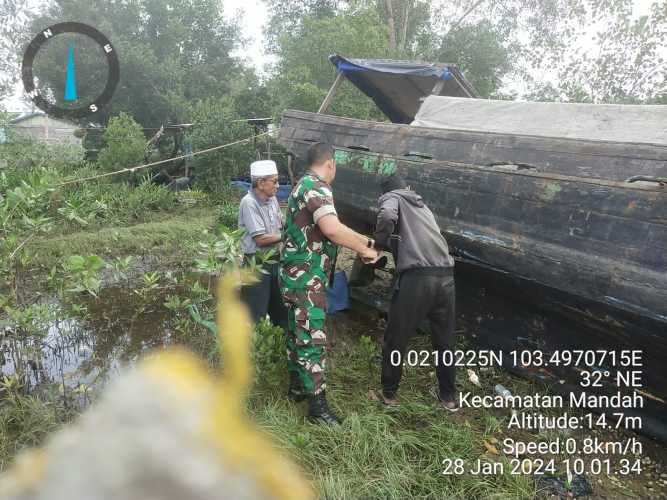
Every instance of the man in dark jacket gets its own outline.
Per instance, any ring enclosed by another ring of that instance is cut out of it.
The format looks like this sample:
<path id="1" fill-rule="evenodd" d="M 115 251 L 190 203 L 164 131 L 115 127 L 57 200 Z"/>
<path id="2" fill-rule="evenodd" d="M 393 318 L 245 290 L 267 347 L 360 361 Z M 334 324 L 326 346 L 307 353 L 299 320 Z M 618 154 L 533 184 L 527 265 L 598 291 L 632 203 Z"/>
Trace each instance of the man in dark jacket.
<path id="1" fill-rule="evenodd" d="M 435 366 L 439 386 L 438 399 L 443 408 L 452 411 L 457 411 L 455 392 L 455 366 L 443 366 L 443 353 L 455 348 L 455 289 L 453 272 L 454 260 L 450 255 L 446 241 L 440 231 L 433 214 L 418 194 L 409 189 L 404 179 L 395 174 L 383 180 L 375 233 L 376 245 L 392 250 L 398 275 L 392 298 L 384 340 L 381 380 L 382 392 L 379 397 L 386 404 L 397 405 L 396 395 L 402 374 L 402 364 L 405 360 L 406 349 L 409 340 L 424 319 L 429 319 L 433 349 L 437 354 L 437 361 L 433 354 L 429 359 Z"/>

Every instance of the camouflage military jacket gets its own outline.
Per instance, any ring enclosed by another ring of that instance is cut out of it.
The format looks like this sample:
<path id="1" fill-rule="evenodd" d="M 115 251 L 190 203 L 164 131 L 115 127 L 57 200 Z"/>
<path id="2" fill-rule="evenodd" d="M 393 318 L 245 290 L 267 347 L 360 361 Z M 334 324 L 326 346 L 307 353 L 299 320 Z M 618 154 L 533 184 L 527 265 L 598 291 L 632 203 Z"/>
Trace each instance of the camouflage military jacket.
<path id="1" fill-rule="evenodd" d="M 323 292 L 337 251 L 336 246 L 324 236 L 316 221 L 329 214 L 336 214 L 330 185 L 314 173 L 308 172 L 295 186 L 289 198 L 286 221 L 283 228 L 283 238 L 284 246 L 281 258 L 281 280 L 283 288 L 292 289 L 313 288 L 313 278 L 317 289 Z"/>

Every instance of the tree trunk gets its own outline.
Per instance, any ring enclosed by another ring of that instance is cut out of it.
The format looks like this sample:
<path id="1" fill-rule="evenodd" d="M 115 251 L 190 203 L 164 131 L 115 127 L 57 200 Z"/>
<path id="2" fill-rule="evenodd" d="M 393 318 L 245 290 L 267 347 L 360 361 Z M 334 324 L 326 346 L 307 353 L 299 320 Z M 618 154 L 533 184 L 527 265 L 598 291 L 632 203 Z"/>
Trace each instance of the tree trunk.
<path id="1" fill-rule="evenodd" d="M 391 52 L 395 53 L 397 47 L 396 38 L 395 23 L 393 11 L 392 0 L 385 0 L 387 10 L 389 34 L 389 47 Z"/>
<path id="2" fill-rule="evenodd" d="M 407 33 L 408 29 L 410 12 L 412 8 L 413 0 L 405 0 L 405 10 L 403 18 L 402 36 L 400 45 L 403 50 L 406 48 L 407 40 Z"/>

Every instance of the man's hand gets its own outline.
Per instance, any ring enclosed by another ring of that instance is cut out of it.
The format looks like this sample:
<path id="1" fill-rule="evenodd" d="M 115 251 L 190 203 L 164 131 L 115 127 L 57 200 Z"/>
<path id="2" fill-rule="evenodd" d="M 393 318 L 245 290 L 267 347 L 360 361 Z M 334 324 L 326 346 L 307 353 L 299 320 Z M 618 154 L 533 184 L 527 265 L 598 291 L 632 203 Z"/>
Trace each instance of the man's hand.
<path id="1" fill-rule="evenodd" d="M 354 231 L 340 222 L 338 218 L 335 214 L 329 214 L 320 218 L 317 223 L 323 234 L 335 244 L 342 246 L 358 253 L 361 258 L 367 257 L 371 263 L 378 259 L 378 251 L 371 248 L 367 248 L 368 238 Z"/>
<path id="2" fill-rule="evenodd" d="M 374 248 L 363 248 L 365 249 L 358 254 L 362 261 L 366 264 L 372 264 L 378 261 L 380 255 L 378 251 Z"/>

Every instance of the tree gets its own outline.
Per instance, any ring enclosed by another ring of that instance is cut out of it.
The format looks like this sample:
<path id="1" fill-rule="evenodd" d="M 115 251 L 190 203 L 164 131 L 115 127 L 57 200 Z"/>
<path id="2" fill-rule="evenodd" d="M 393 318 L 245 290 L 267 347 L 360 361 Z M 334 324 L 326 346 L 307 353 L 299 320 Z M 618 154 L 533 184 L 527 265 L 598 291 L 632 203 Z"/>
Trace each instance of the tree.
<path id="1" fill-rule="evenodd" d="M 121 111 L 130 112 L 142 126 L 153 127 L 179 120 L 185 112 L 189 101 L 206 97 L 221 97 L 229 91 L 233 77 L 240 72 L 241 65 L 231 54 L 241 43 L 239 23 L 224 20 L 221 3 L 216 0 L 175 0 L 167 3 L 162 0 L 151 0 L 92 2 L 85 0 L 54 0 L 41 16 L 33 16 L 24 37 L 25 43 L 38 31 L 63 19 L 75 19 L 96 27 L 112 41 L 119 55 L 121 78 L 112 102 L 101 114 L 101 122 Z M 58 90 L 62 84 L 62 51 L 55 51 L 53 56 L 43 61 L 39 74 L 44 84 Z M 83 55 L 78 65 L 93 69 L 94 63 Z M 85 79 L 85 72 L 77 71 L 77 79 L 80 72 Z"/>
<path id="2" fill-rule="evenodd" d="M 461 26 L 442 40 L 440 46 L 434 50 L 434 55 L 431 59 L 456 64 L 474 88 L 480 97 L 495 97 L 503 83 L 503 77 L 508 74 L 514 69 L 511 60 L 512 48 L 503 44 L 496 28 L 487 21 L 481 21 L 475 24 L 468 24 Z"/>
<path id="3" fill-rule="evenodd" d="M 0 97 L 4 97 L 11 94 L 12 88 L 14 84 L 20 76 L 20 60 L 16 48 L 20 43 L 21 36 L 25 28 L 30 11 L 26 2 L 21 0 L 0 0 Z"/>
<path id="4" fill-rule="evenodd" d="M 102 138 L 104 146 L 99 153 L 97 163 L 102 169 L 109 172 L 137 166 L 142 164 L 145 152 L 146 144 L 146 139 L 139 124 L 128 114 L 122 112 L 117 116 L 111 118 L 105 131 Z"/>
<path id="5" fill-rule="evenodd" d="M 667 55 L 667 0 L 658 0 L 652 6 L 650 15 L 632 20 L 633 0 L 550 0 L 546 1 L 502 0 L 468 0 L 459 4 L 443 0 L 434 3 L 434 24 L 440 27 L 444 46 L 457 36 L 460 31 L 484 21 L 493 29 L 512 62 L 510 72 L 511 80 L 522 83 L 524 96 L 533 99 L 602 102 L 644 102 L 652 99 L 666 88 L 665 59 Z"/>
<path id="6" fill-rule="evenodd" d="M 501 84 L 502 77 L 511 70 L 510 53 L 513 47 L 502 42 L 503 33 L 495 25 L 478 21 L 469 25 L 461 26 L 446 38 L 442 36 L 429 2 L 420 0 L 360 0 L 294 3 L 287 0 L 266 0 L 272 9 L 277 9 L 269 22 L 272 50 L 279 58 L 270 84 L 280 98 L 277 109 L 292 108 L 315 111 L 322 101 L 335 76 L 335 69 L 328 61 L 328 57 L 333 51 L 349 57 L 412 59 L 446 62 L 460 66 L 483 96 L 493 94 Z M 384 119 L 382 115 L 368 98 L 346 81 L 340 88 L 329 113 L 366 119 Z"/>
<path id="7" fill-rule="evenodd" d="M 419 0 L 375 0 L 367 3 L 377 10 L 382 21 L 386 24 L 389 38 L 388 43 L 388 50 L 392 57 L 401 58 L 412 58 L 415 54 L 419 39 L 423 42 L 423 36 L 430 37 L 432 33 L 431 29 L 430 2 Z"/>
<path id="8" fill-rule="evenodd" d="M 293 33 L 299 30 L 304 18 L 318 19 L 332 16 L 336 13 L 343 2 L 339 0 L 302 0 L 298 2 L 291 0 L 264 0 L 268 11 L 272 14 L 265 30 L 265 47 L 269 53 L 276 53 L 280 52 L 279 38 L 286 33 Z"/>
<path id="9" fill-rule="evenodd" d="M 351 57 L 381 58 L 387 56 L 387 31 L 376 10 L 366 8 L 356 11 L 342 11 L 327 17 L 317 16 L 305 16 L 298 27 L 289 32 L 283 32 L 277 41 L 279 59 L 273 79 L 269 84 L 276 95 L 280 96 L 277 106 L 277 112 L 286 108 L 292 108 L 315 111 L 322 101 L 335 77 L 335 68 L 328 62 L 328 56 L 335 52 Z M 348 82 L 344 82 L 329 112 L 366 119 L 382 119 L 382 115 L 371 101 Z"/>
<path id="10" fill-rule="evenodd" d="M 216 99 L 212 98 L 199 101 L 189 107 L 186 116 L 187 120 L 195 125 L 189 134 L 195 151 L 199 151 L 214 146 L 226 144 L 252 136 L 254 128 L 237 114 L 234 105 L 234 100 L 230 97 Z M 254 150 L 251 143 L 244 143 L 195 157 L 194 162 L 194 169 L 198 184 L 205 186 L 211 191 L 215 191 L 226 185 L 229 178 L 241 174 L 246 174 L 248 166 L 254 159 Z"/>
<path id="11" fill-rule="evenodd" d="M 555 100 L 633 103 L 656 100 L 667 91 L 667 0 L 653 4 L 649 14 L 633 20 L 631 16 L 632 6 L 631 2 L 622 2 L 617 11 L 598 13 L 600 29 L 593 35 L 598 49 L 593 51 L 580 47 L 569 49 L 568 56 L 558 64 L 555 71 L 556 83 L 544 85 L 535 84 L 531 97 L 538 99 L 550 98 Z"/>

